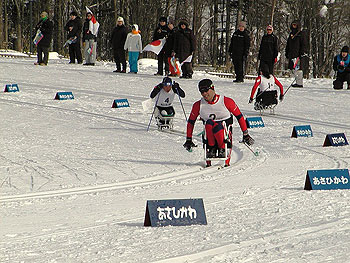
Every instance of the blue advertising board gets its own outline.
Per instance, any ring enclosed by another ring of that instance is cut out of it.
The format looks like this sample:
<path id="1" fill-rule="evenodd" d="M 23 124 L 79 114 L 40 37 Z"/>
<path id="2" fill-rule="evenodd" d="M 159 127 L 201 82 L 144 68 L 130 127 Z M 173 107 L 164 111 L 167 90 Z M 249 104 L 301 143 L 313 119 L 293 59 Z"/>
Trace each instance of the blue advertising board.
<path id="1" fill-rule="evenodd" d="M 7 84 L 6 83 L 4 92 L 18 92 L 19 90 L 18 85 L 16 84 Z"/>
<path id="2" fill-rule="evenodd" d="M 55 98 L 57 100 L 69 100 L 74 99 L 74 94 L 73 96 L 72 92 L 57 92 Z"/>
<path id="3" fill-rule="evenodd" d="M 330 170 L 308 170 L 307 172 L 304 190 L 322 190 L 343 189 L 350 189 L 350 180 L 349 173 L 348 169 L 334 169 Z"/>
<path id="4" fill-rule="evenodd" d="M 176 199 L 172 200 L 149 200 L 147 201 L 145 217 L 144 226 L 166 226 L 170 225 L 175 226 L 183 226 L 188 225 L 199 224 L 206 225 L 207 223 L 206 216 L 204 208 L 203 199 Z"/>
<path id="5" fill-rule="evenodd" d="M 346 138 L 344 133 L 338 133 L 336 134 L 327 134 L 324 142 L 323 146 L 343 146 L 348 145 L 348 142 Z"/>
<path id="6" fill-rule="evenodd" d="M 296 137 L 294 138 L 301 137 L 313 137 L 313 135 L 312 130 L 310 125 L 302 125 L 300 126 L 294 126 L 293 129 L 291 137 Z"/>
<path id="7" fill-rule="evenodd" d="M 113 101 L 112 108 L 130 107 L 128 106 L 130 106 L 128 100 L 126 99 L 116 99 Z"/>
<path id="8" fill-rule="evenodd" d="M 256 128 L 265 127 L 264 123 L 262 119 L 262 117 L 247 117 L 246 119 L 247 127 L 250 128 Z"/>

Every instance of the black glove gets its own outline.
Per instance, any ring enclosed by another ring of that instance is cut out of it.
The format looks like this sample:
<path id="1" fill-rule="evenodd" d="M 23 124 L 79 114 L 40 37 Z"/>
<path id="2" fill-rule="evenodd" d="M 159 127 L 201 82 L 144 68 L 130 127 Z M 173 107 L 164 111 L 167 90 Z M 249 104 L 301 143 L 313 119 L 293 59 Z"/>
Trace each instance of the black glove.
<path id="1" fill-rule="evenodd" d="M 280 94 L 279 99 L 281 101 L 283 101 L 284 97 L 284 95 L 282 94 Z"/>
<path id="2" fill-rule="evenodd" d="M 188 151 L 191 151 L 192 147 L 197 147 L 197 145 L 196 145 L 192 142 L 192 138 L 187 138 L 185 143 L 183 144 L 184 148 Z"/>
<path id="3" fill-rule="evenodd" d="M 253 98 L 249 98 L 249 104 L 253 102 Z"/>
<path id="4" fill-rule="evenodd" d="M 179 84 L 175 82 L 174 81 L 172 88 L 175 93 L 178 94 L 178 92 Z"/>
<path id="5" fill-rule="evenodd" d="M 248 145 L 250 146 L 254 144 L 254 139 L 252 137 L 251 138 L 249 134 L 245 134 L 244 136 L 243 134 L 243 142 Z"/>
<path id="6" fill-rule="evenodd" d="M 159 83 L 155 88 L 159 89 L 160 91 L 163 87 L 163 83 Z"/>
<path id="7" fill-rule="evenodd" d="M 338 67 L 338 71 L 339 69 L 341 71 L 345 69 L 346 68 L 342 65 L 338 65 L 337 69 Z"/>

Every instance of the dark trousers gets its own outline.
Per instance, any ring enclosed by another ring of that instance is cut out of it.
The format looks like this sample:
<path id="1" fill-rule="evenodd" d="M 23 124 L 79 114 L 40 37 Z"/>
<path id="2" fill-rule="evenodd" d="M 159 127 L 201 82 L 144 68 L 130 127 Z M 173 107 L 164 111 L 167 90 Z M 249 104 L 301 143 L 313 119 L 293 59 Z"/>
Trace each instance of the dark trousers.
<path id="1" fill-rule="evenodd" d="M 264 64 L 268 66 L 269 70 L 269 72 L 272 76 L 273 74 L 274 66 L 274 62 L 273 60 L 269 61 L 260 60 L 259 73 L 260 74 L 261 69 Z"/>
<path id="2" fill-rule="evenodd" d="M 46 47 L 39 45 L 37 47 L 37 57 L 38 61 L 36 62 L 40 63 L 38 64 L 43 63 L 47 65 L 48 64 L 49 52 L 49 47 Z"/>
<path id="3" fill-rule="evenodd" d="M 157 73 L 163 75 L 163 65 L 164 63 L 165 72 L 168 73 L 169 71 L 168 57 L 166 56 L 164 51 L 162 49 L 158 55 L 158 69 Z"/>
<path id="4" fill-rule="evenodd" d="M 232 59 L 233 61 L 234 69 L 236 77 L 236 80 L 243 81 L 244 77 L 244 61 L 243 57 L 233 57 Z"/>
<path id="5" fill-rule="evenodd" d="M 333 88 L 336 89 L 343 89 L 343 82 L 347 82 L 348 88 L 349 90 L 350 88 L 350 72 L 338 72 L 337 75 L 336 79 L 333 83 Z"/>
<path id="6" fill-rule="evenodd" d="M 115 49 L 114 52 L 114 62 L 115 60 L 117 70 L 126 70 L 126 61 L 125 50 L 123 49 Z M 122 69 L 121 67 L 122 64 Z"/>
<path id="7" fill-rule="evenodd" d="M 73 43 L 69 45 L 69 49 L 70 63 L 75 63 L 75 60 L 76 58 L 78 63 L 82 63 L 82 56 L 81 51 L 80 40 L 75 43 Z"/>
<path id="8" fill-rule="evenodd" d="M 192 64 L 192 62 L 185 62 L 187 63 L 183 63 L 182 67 L 181 65 L 182 75 L 184 77 L 192 77 L 193 73 Z"/>

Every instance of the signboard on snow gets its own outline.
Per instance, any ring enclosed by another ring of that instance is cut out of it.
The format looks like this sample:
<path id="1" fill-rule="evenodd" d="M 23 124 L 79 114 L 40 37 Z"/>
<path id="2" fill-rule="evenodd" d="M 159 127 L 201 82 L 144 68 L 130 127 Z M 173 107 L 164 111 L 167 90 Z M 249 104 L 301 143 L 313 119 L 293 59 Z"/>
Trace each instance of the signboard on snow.
<path id="1" fill-rule="evenodd" d="M 254 128 L 265 127 L 263 122 L 262 117 L 247 117 L 246 119 L 247 127 L 250 128 Z"/>
<path id="2" fill-rule="evenodd" d="M 128 100 L 126 99 L 115 99 L 112 105 L 112 109 L 113 108 L 129 107 L 130 106 Z"/>
<path id="3" fill-rule="evenodd" d="M 298 137 L 313 137 L 313 135 L 312 130 L 310 125 L 303 125 L 299 126 L 294 126 L 293 129 L 291 137 L 297 138 Z"/>
<path id="4" fill-rule="evenodd" d="M 149 200 L 147 201 L 145 217 L 144 226 L 166 226 L 170 225 L 175 226 L 181 226 L 197 224 L 206 225 L 207 223 L 206 216 L 204 208 L 203 199 L 175 199 L 173 200 Z"/>
<path id="5" fill-rule="evenodd" d="M 334 169 L 330 170 L 308 170 L 307 172 L 304 190 L 322 190 L 343 189 L 350 189 L 350 180 L 349 173 L 348 169 Z"/>
<path id="6" fill-rule="evenodd" d="M 73 96 L 72 92 L 57 92 L 55 98 L 57 100 L 69 100 L 74 99 L 74 94 Z"/>
<path id="7" fill-rule="evenodd" d="M 4 92 L 18 92 L 19 90 L 18 85 L 16 84 L 7 84 L 6 83 Z"/>
<path id="8" fill-rule="evenodd" d="M 348 145 L 348 142 L 346 138 L 344 133 L 338 133 L 336 134 L 327 134 L 324 142 L 323 146 L 343 146 Z"/>

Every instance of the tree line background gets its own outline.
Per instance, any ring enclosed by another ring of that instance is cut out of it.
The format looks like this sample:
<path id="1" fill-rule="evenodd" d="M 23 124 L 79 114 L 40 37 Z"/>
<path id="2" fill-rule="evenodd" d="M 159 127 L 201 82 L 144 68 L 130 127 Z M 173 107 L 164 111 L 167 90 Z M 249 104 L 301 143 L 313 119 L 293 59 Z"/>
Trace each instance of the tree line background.
<path id="1" fill-rule="evenodd" d="M 197 47 L 194 60 L 194 64 L 208 64 L 222 71 L 231 71 L 232 67 L 227 51 L 232 34 L 236 29 L 236 25 L 242 20 L 247 21 L 247 28 L 250 32 L 251 40 L 251 47 L 248 62 L 247 73 L 256 74 L 258 64 L 257 57 L 261 39 L 268 24 L 272 24 L 274 28 L 274 33 L 279 39 L 280 59 L 275 67 L 277 74 L 282 75 L 286 67 L 285 48 L 291 22 L 296 19 L 300 20 L 308 38 L 309 69 L 304 72 L 307 77 L 310 73 L 314 77 L 326 77 L 331 75 L 333 58 L 340 50 L 343 45 L 350 45 L 350 0 L 344 0 L 0 0 L 0 48 L 6 48 L 29 53 L 31 38 L 31 31 L 39 20 L 41 11 L 47 11 L 54 24 L 52 50 L 67 56 L 67 51 L 63 46 L 66 40 L 66 34 L 64 26 L 69 18 L 69 13 L 75 9 L 84 22 L 86 12 L 85 5 L 90 8 L 101 25 L 99 26 L 97 59 L 112 60 L 113 54 L 110 38 L 118 16 L 122 16 L 128 29 L 133 24 L 138 24 L 141 31 L 143 46 L 151 42 L 154 30 L 158 24 L 159 17 L 165 16 L 174 20 L 176 25 L 182 19 L 186 19 L 190 24 L 195 34 L 197 41 Z M 142 57 L 155 57 L 147 52 Z"/>

